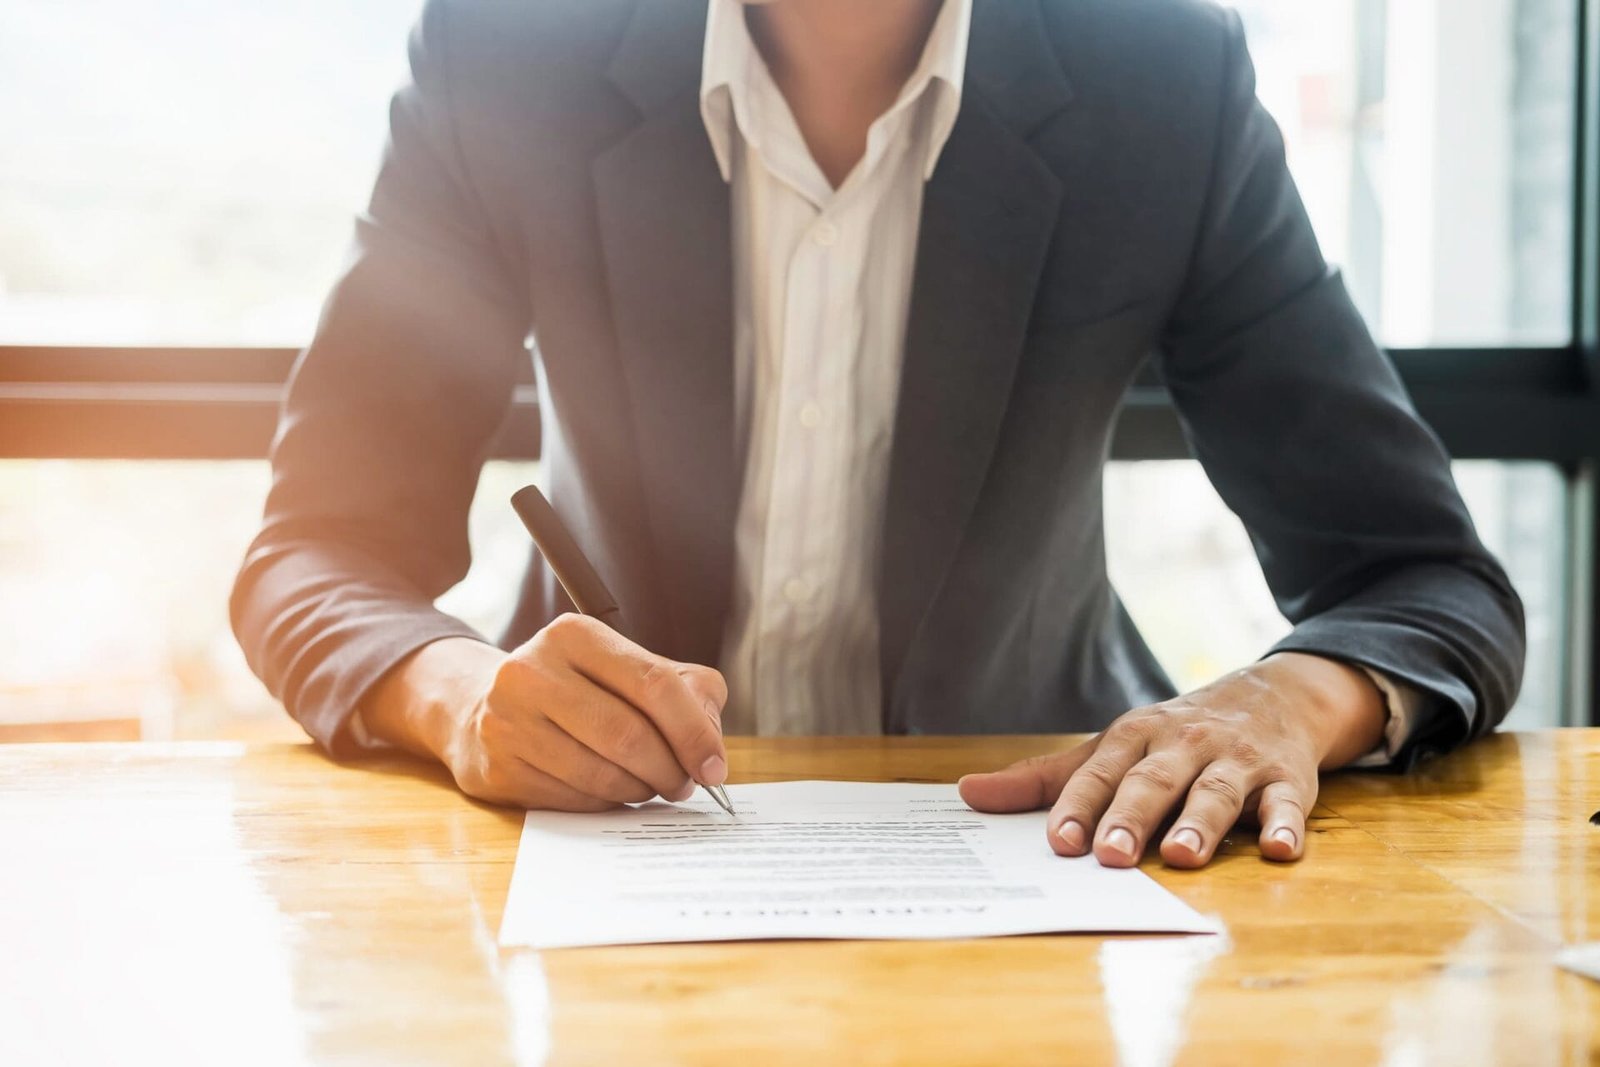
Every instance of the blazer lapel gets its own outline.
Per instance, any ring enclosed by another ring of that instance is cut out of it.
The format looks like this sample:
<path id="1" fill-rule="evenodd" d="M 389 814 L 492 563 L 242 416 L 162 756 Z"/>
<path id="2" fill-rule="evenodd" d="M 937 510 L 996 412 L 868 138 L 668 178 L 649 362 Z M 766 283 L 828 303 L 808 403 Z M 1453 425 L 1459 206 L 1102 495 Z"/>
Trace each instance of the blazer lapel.
<path id="1" fill-rule="evenodd" d="M 642 113 L 641 123 L 596 159 L 592 170 L 607 279 L 634 425 L 657 576 L 665 596 L 664 654 L 701 663 L 716 663 L 729 596 L 738 474 L 734 430 L 730 198 L 705 132 L 698 108 L 699 61 L 704 29 L 703 12 L 686 14 L 682 5 L 652 2 L 640 4 L 615 54 L 609 76 Z"/>
<path id="2" fill-rule="evenodd" d="M 974 10 L 965 87 L 959 116 L 925 191 L 889 477 L 879 589 L 880 650 L 887 730 L 905 730 L 907 709 L 895 707 L 894 696 L 917 629 L 954 558 L 981 489 L 1001 429 L 1038 282 L 1054 232 L 1061 193 L 1060 181 L 1027 143 L 1027 134 L 1066 104 L 1071 92 L 1047 44 L 1036 3 L 1013 0 L 979 0 Z"/>

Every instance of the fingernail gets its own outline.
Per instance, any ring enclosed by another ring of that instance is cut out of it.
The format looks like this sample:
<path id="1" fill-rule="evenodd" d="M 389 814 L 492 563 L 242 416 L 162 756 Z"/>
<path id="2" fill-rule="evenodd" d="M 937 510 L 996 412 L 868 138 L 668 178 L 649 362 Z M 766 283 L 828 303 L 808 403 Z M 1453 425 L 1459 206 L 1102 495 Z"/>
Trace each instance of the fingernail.
<path id="1" fill-rule="evenodd" d="M 1076 853 L 1083 853 L 1085 846 L 1085 839 L 1083 827 L 1077 822 L 1072 820 L 1067 820 L 1057 829 L 1057 834 L 1070 850 Z"/>
<path id="2" fill-rule="evenodd" d="M 1110 831 L 1105 838 L 1105 843 L 1111 850 L 1129 858 L 1133 858 L 1135 854 L 1135 842 L 1132 834 L 1126 829 L 1119 827 Z"/>
<path id="3" fill-rule="evenodd" d="M 1173 843 L 1180 845 L 1196 854 L 1200 853 L 1202 846 L 1202 840 L 1198 832 L 1192 828 L 1186 827 L 1175 832 L 1172 838 Z"/>
<path id="4" fill-rule="evenodd" d="M 708 758 L 700 767 L 699 778 L 700 783 L 706 785 L 721 785 L 726 777 L 727 767 L 725 760 L 720 756 L 715 755 Z"/>
<path id="5" fill-rule="evenodd" d="M 1298 840 L 1294 831 L 1288 827 L 1284 826 L 1274 830 L 1271 835 L 1272 839 L 1277 841 L 1283 844 L 1292 850 L 1297 847 Z"/>

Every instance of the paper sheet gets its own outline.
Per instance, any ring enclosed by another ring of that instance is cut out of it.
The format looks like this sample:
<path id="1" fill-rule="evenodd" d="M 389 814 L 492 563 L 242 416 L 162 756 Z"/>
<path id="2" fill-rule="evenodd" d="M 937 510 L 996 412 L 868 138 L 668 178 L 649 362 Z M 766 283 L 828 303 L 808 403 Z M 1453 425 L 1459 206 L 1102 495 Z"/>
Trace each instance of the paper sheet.
<path id="1" fill-rule="evenodd" d="M 1047 932 L 1213 932 L 1216 927 L 1138 870 L 1103 869 L 1092 857 L 1064 859 L 1047 849 L 1043 812 L 996 816 L 974 813 L 960 800 L 954 786 L 874 783 L 790 782 L 734 786 L 728 790 L 738 818 L 724 814 L 703 794 L 681 804 L 652 803 L 604 814 L 527 813 L 501 930 L 501 944 L 550 948 L 592 945 L 779 938 L 957 938 Z"/>
<path id="2" fill-rule="evenodd" d="M 1600 981 L 1600 942 L 1589 942 L 1567 946 L 1557 953 L 1555 959 L 1557 964 L 1563 968 L 1577 974 Z"/>

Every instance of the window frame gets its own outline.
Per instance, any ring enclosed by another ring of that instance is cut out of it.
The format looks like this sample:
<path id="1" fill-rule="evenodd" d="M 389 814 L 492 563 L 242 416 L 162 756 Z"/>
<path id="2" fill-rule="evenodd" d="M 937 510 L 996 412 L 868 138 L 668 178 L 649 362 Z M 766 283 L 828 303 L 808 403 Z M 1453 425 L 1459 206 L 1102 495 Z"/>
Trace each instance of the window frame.
<path id="1" fill-rule="evenodd" d="M 1572 502 L 1568 524 L 1572 613 L 1568 630 L 1569 712 L 1582 722 L 1600 726 L 1600 512 L 1600 178 L 1600 0 L 1575 0 L 1577 16 L 1571 342 L 1557 347 L 1406 348 L 1388 350 L 1420 412 L 1457 459 L 1534 460 L 1555 463 L 1567 477 Z M 0 459 L 261 459 L 267 454 L 296 349 L 241 347 L 92 347 L 0 345 Z M 1125 461 L 1191 458 L 1167 391 L 1148 378 L 1129 390 L 1110 453 Z M 533 459 L 539 454 L 539 418 L 530 362 L 516 386 L 511 410 L 492 451 L 493 458 Z"/>
<path id="2" fill-rule="evenodd" d="M 267 456 L 287 379 L 298 351 L 290 348 L 125 348 L 0 345 L 0 458 L 255 460 Z M 1544 460 L 1569 468 L 1600 456 L 1600 398 L 1586 369 L 1593 349 L 1574 344 L 1562 347 L 1518 348 L 1419 348 L 1387 350 L 1420 411 L 1457 459 Z M 1192 458 L 1168 392 L 1149 378 L 1128 391 L 1113 441 L 1111 458 L 1131 460 Z M 499 459 L 537 459 L 539 452 L 539 417 L 530 359 L 517 380 L 511 411 L 490 454 Z"/>

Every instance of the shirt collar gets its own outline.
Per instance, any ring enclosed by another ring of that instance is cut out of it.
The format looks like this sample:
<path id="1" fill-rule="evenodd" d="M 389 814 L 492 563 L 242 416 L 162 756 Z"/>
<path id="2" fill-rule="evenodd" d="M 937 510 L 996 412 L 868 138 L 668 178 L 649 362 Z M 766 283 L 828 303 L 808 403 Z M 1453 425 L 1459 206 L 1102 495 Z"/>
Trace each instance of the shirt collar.
<path id="1" fill-rule="evenodd" d="M 709 0 L 699 97 L 702 116 L 723 180 L 731 180 L 732 138 L 738 130 L 750 144 L 759 144 L 759 124 L 749 121 L 749 86 L 762 60 L 747 30 L 744 4 L 736 0 Z M 903 107 L 929 90 L 935 81 L 943 85 L 935 105 L 923 176 L 930 177 L 957 118 L 965 75 L 973 0 L 944 0 L 917 64 L 891 110 Z"/>

